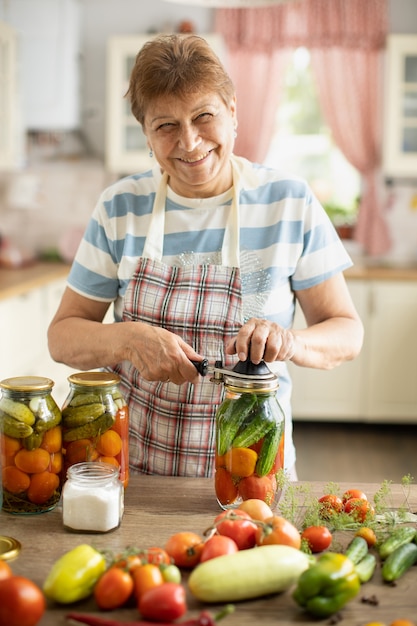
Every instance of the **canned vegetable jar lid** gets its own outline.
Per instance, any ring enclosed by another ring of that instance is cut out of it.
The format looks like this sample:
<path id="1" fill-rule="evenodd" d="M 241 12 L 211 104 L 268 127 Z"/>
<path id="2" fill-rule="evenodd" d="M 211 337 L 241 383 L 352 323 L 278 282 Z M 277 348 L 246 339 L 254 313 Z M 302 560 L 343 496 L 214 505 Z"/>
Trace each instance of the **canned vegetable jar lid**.
<path id="1" fill-rule="evenodd" d="M 17 557 L 21 549 L 21 545 L 19 541 L 11 537 L 7 536 L 0 536 L 0 560 L 11 560 Z"/>
<path id="2" fill-rule="evenodd" d="M 68 377 L 68 381 L 73 384 L 94 387 L 99 386 L 114 385 L 120 383 L 120 378 L 117 374 L 110 372 L 102 372 L 95 371 L 91 372 L 81 372 L 73 374 Z"/>
<path id="3" fill-rule="evenodd" d="M 28 392 L 32 391 L 51 390 L 55 384 L 54 381 L 49 378 L 36 376 L 23 376 L 19 377 L 14 377 L 5 379 L 0 382 L 0 387 L 10 390 L 17 391 Z"/>

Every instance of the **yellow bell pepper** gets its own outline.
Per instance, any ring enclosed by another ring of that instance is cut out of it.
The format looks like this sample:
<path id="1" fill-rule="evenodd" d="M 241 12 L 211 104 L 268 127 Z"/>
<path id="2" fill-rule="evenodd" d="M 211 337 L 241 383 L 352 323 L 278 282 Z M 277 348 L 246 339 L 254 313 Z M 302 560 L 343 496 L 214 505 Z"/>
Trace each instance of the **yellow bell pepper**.
<path id="1" fill-rule="evenodd" d="M 44 583 L 43 588 L 44 593 L 47 598 L 59 603 L 66 604 L 76 602 L 92 594 L 95 584 L 106 569 L 107 566 L 105 557 L 98 551 L 89 545 L 82 544 L 66 553 L 55 562 L 50 571 Z"/>

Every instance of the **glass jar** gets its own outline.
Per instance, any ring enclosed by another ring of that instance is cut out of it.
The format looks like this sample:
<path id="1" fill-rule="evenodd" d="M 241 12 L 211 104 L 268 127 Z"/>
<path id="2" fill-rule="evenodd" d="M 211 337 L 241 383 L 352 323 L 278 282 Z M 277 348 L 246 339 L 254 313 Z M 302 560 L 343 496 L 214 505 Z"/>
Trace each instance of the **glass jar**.
<path id="1" fill-rule="evenodd" d="M 111 464 L 118 468 L 120 481 L 127 487 L 129 478 L 129 455 L 128 444 L 129 432 L 128 407 L 118 388 L 121 379 L 116 373 L 94 371 L 75 373 L 68 377 L 70 391 L 62 407 L 64 467 L 65 477 L 69 468 L 76 463 L 100 461 Z"/>
<path id="2" fill-rule="evenodd" d="M 42 513 L 55 507 L 60 499 L 62 483 L 62 444 L 61 413 L 51 394 L 54 382 L 48 378 L 33 376 L 7 378 L 0 382 L 0 431 L 2 478 L 3 510 L 16 514 L 31 514 Z"/>
<path id="3" fill-rule="evenodd" d="M 69 530 L 89 532 L 107 532 L 116 528 L 120 525 L 124 510 L 124 490 L 123 485 L 119 478 L 119 469 L 113 465 L 101 462 L 84 462 L 73 465 L 68 468 L 66 481 L 64 485 L 62 495 L 63 517 L 63 524 Z"/>
<path id="4" fill-rule="evenodd" d="M 284 443 L 285 417 L 276 396 L 278 385 L 277 378 L 267 381 L 245 379 L 240 381 L 232 378 L 230 382 L 225 376 L 225 399 L 216 412 L 216 435 L 215 490 L 218 503 L 224 509 L 237 508 L 242 501 L 254 498 L 263 500 L 273 509 L 278 502 L 281 492 L 277 475 L 284 467 Z"/>

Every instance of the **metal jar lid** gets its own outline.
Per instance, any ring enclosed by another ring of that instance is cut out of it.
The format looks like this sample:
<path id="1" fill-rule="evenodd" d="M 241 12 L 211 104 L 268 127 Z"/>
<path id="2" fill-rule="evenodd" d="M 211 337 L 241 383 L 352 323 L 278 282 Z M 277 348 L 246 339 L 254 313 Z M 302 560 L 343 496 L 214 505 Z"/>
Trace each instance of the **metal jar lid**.
<path id="1" fill-rule="evenodd" d="M 111 372 L 88 371 L 90 372 L 81 372 L 75 373 L 70 375 L 67 380 L 72 384 L 87 387 L 109 386 L 116 385 L 120 383 L 120 379 L 119 375 Z"/>
<path id="2" fill-rule="evenodd" d="M 37 376 L 22 376 L 18 377 L 12 377 L 0 381 L 0 387 L 7 390 L 23 392 L 44 391 L 50 391 L 53 387 L 55 383 L 49 378 Z"/>
<path id="3" fill-rule="evenodd" d="M 0 560 L 4 560 L 6 561 L 15 559 L 19 554 L 21 549 L 21 545 L 19 541 L 12 537 L 0 535 Z"/>
<path id="4" fill-rule="evenodd" d="M 252 363 L 249 358 L 245 362 L 239 361 L 232 370 L 222 368 L 220 363 L 216 363 L 214 370 L 214 378 L 211 379 L 215 382 L 223 382 L 226 387 L 234 391 L 253 391 L 258 393 L 275 391 L 278 387 L 278 377 L 268 367 L 263 360 L 258 364 Z"/>

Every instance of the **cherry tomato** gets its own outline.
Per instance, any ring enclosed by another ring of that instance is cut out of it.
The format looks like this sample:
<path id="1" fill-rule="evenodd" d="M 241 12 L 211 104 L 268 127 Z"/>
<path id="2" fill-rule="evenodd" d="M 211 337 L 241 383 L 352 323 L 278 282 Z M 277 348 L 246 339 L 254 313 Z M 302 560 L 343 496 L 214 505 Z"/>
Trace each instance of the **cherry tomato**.
<path id="1" fill-rule="evenodd" d="M 257 528 L 256 535 L 256 545 L 268 545 L 275 544 L 292 546 L 297 549 L 301 548 L 301 537 L 297 528 L 290 522 L 284 518 L 279 516 L 273 516 L 264 521 L 263 525 Z"/>
<path id="2" fill-rule="evenodd" d="M 272 510 L 268 504 L 264 501 L 260 499 L 255 498 L 251 498 L 242 502 L 238 507 L 239 510 L 242 510 L 249 514 L 250 517 L 254 520 L 262 521 L 268 518 L 273 516 Z"/>
<path id="3" fill-rule="evenodd" d="M 145 619 L 168 622 L 173 621 L 184 615 L 187 610 L 185 589 L 183 585 L 175 583 L 166 582 L 159 586 L 149 590 L 143 594 L 139 602 L 139 611 Z"/>
<path id="4" fill-rule="evenodd" d="M 1 559 L 0 560 L 0 580 L 3 580 L 12 576 L 13 574 L 12 570 L 9 564 L 5 561 Z"/>
<path id="5" fill-rule="evenodd" d="M 46 605 L 44 596 L 40 588 L 30 580 L 21 576 L 11 576 L 0 581 L 0 624 L 10 626 L 34 626 L 38 623 L 45 611 Z"/>
<path id="6" fill-rule="evenodd" d="M 164 582 L 168 582 L 181 583 L 182 576 L 180 569 L 176 565 L 172 564 L 166 565 L 168 564 L 160 564 L 159 567 L 161 571 Z"/>
<path id="7" fill-rule="evenodd" d="M 357 498 L 351 498 L 345 503 L 344 507 L 344 511 L 352 516 L 357 522 L 363 523 L 368 517 L 372 517 L 375 513 L 374 509 L 368 500 Z"/>
<path id="8" fill-rule="evenodd" d="M 320 510 L 320 514 L 323 519 L 329 519 L 333 516 L 343 511 L 343 502 L 341 498 L 334 494 L 327 494 L 319 498 Z"/>
<path id="9" fill-rule="evenodd" d="M 204 543 L 201 537 L 195 533 L 186 531 L 176 533 L 169 538 L 165 546 L 165 550 L 178 567 L 191 568 L 195 566 L 199 562 Z"/>
<path id="10" fill-rule="evenodd" d="M 118 567 L 110 567 L 99 579 L 94 588 L 94 597 L 97 605 L 100 609 L 109 610 L 123 606 L 129 599 L 133 591 L 134 586 L 133 579 L 130 573 Z"/>
<path id="11" fill-rule="evenodd" d="M 408 619 L 397 619 L 392 622 L 391 622 L 389 626 L 415 626 L 415 622 L 412 621 Z"/>
<path id="12" fill-rule="evenodd" d="M 374 546 L 377 542 L 377 538 L 374 531 L 371 528 L 363 526 L 363 527 L 359 528 L 355 535 L 361 537 L 365 539 L 368 545 L 368 547 L 370 547 Z"/>
<path id="13" fill-rule="evenodd" d="M 239 549 L 235 541 L 228 536 L 218 534 L 220 535 L 214 535 L 205 542 L 200 559 L 200 563 L 222 555 L 228 554 L 232 554 L 238 551 Z"/>
<path id="14" fill-rule="evenodd" d="M 163 584 L 164 580 L 162 572 L 159 566 L 151 563 L 146 563 L 135 569 L 132 574 L 134 585 L 134 594 L 138 602 L 143 595 L 143 594 L 150 589 L 154 588 Z"/>
<path id="15" fill-rule="evenodd" d="M 240 550 L 248 549 L 254 547 L 256 543 L 256 538 L 257 526 L 251 519 L 248 513 L 238 509 L 228 511 L 224 511 L 215 518 L 214 523 L 219 534 L 229 537 L 234 540 Z"/>
<path id="16" fill-rule="evenodd" d="M 345 504 L 348 500 L 353 499 L 357 499 L 366 500 L 368 499 L 365 493 L 362 491 L 358 489 L 350 489 L 343 493 L 342 498 L 343 504 Z"/>
<path id="17" fill-rule="evenodd" d="M 330 547 L 333 538 L 331 533 L 329 529 L 325 526 L 312 526 L 305 528 L 301 535 L 301 539 L 306 541 L 312 553 L 318 553 L 323 551 Z"/>

